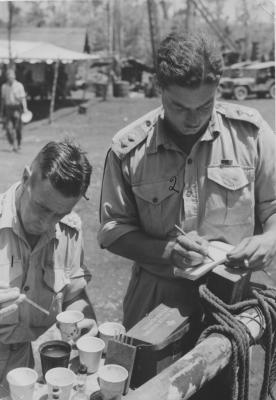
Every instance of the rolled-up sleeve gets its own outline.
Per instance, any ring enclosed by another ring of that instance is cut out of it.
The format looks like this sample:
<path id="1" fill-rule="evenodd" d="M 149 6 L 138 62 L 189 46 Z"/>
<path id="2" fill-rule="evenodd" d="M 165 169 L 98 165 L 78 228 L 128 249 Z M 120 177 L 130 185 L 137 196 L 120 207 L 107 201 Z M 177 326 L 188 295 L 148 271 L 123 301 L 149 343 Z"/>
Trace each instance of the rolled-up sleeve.
<path id="1" fill-rule="evenodd" d="M 136 207 L 135 199 L 131 190 L 131 186 L 126 178 L 128 172 L 126 163 L 121 161 L 111 149 L 107 156 L 103 177 L 100 210 L 100 216 L 101 226 L 98 235 L 98 239 L 99 243 L 102 248 L 107 248 L 114 242 L 122 236 L 130 232 L 139 230 L 139 225 Z"/>
<path id="2" fill-rule="evenodd" d="M 256 170 L 255 189 L 256 209 L 258 216 L 261 222 L 264 223 L 271 215 L 276 213 L 276 136 L 272 131 L 268 124 L 263 120 L 259 133 L 258 140 L 258 150 L 259 154 L 257 167 Z"/>

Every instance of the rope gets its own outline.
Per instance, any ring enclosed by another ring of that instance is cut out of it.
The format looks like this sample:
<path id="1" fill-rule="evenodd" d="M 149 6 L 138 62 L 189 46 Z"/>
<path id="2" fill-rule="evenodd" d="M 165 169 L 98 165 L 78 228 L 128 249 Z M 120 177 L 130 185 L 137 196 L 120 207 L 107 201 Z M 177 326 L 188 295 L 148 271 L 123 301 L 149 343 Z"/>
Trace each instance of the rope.
<path id="1" fill-rule="evenodd" d="M 252 289 L 252 298 L 232 305 L 227 304 L 213 294 L 204 284 L 199 287 L 199 293 L 204 310 L 208 321 L 214 322 L 214 325 L 208 326 L 202 333 L 199 339 L 199 343 L 212 333 L 219 333 L 224 335 L 230 340 L 232 347 L 232 353 L 229 365 L 232 383 L 230 396 L 231 400 L 249 400 L 249 364 L 250 358 L 249 353 L 250 345 L 254 341 L 247 327 L 240 321 L 235 316 L 249 308 L 256 307 L 261 311 L 262 316 L 265 320 L 266 328 L 262 338 L 263 347 L 265 352 L 264 370 L 264 374 L 260 395 L 260 400 L 266 400 L 269 396 L 272 400 L 276 400 L 272 392 L 274 384 L 276 380 L 276 337 L 275 333 L 276 321 L 276 290 L 272 288 L 263 289 Z"/>

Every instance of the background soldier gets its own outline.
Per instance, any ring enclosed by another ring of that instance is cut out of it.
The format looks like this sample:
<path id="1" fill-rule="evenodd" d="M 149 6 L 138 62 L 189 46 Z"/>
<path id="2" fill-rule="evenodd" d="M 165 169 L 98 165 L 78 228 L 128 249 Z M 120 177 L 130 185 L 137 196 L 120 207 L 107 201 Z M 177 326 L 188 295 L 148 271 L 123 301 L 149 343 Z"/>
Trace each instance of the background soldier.
<path id="1" fill-rule="evenodd" d="M 24 88 L 22 84 L 16 80 L 15 73 L 13 69 L 8 69 L 7 74 L 7 82 L 2 85 L 1 92 L 1 117 L 4 118 L 4 124 L 8 140 L 11 146 L 13 151 L 20 150 L 22 138 L 22 128 L 21 113 L 27 111 L 26 94 Z"/>

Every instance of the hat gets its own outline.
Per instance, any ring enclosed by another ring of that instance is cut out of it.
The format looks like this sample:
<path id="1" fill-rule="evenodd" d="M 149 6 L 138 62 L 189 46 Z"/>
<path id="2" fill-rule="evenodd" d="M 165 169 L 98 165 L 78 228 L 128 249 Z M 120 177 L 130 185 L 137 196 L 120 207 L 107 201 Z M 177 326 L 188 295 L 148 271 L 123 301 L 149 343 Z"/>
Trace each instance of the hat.
<path id="1" fill-rule="evenodd" d="M 33 115 L 31 111 L 29 110 L 26 111 L 21 114 L 21 119 L 23 123 L 29 123 L 32 119 Z"/>

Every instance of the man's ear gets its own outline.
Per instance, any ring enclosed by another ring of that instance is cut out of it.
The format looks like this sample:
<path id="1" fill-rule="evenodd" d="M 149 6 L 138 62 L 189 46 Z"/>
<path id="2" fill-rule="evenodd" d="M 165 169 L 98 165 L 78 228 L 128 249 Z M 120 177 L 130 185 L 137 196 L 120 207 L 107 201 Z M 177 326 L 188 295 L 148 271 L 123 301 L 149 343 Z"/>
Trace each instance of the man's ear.
<path id="1" fill-rule="evenodd" d="M 29 180 L 31 176 L 31 171 L 29 166 L 25 166 L 22 177 L 22 184 L 25 185 L 26 185 Z"/>

